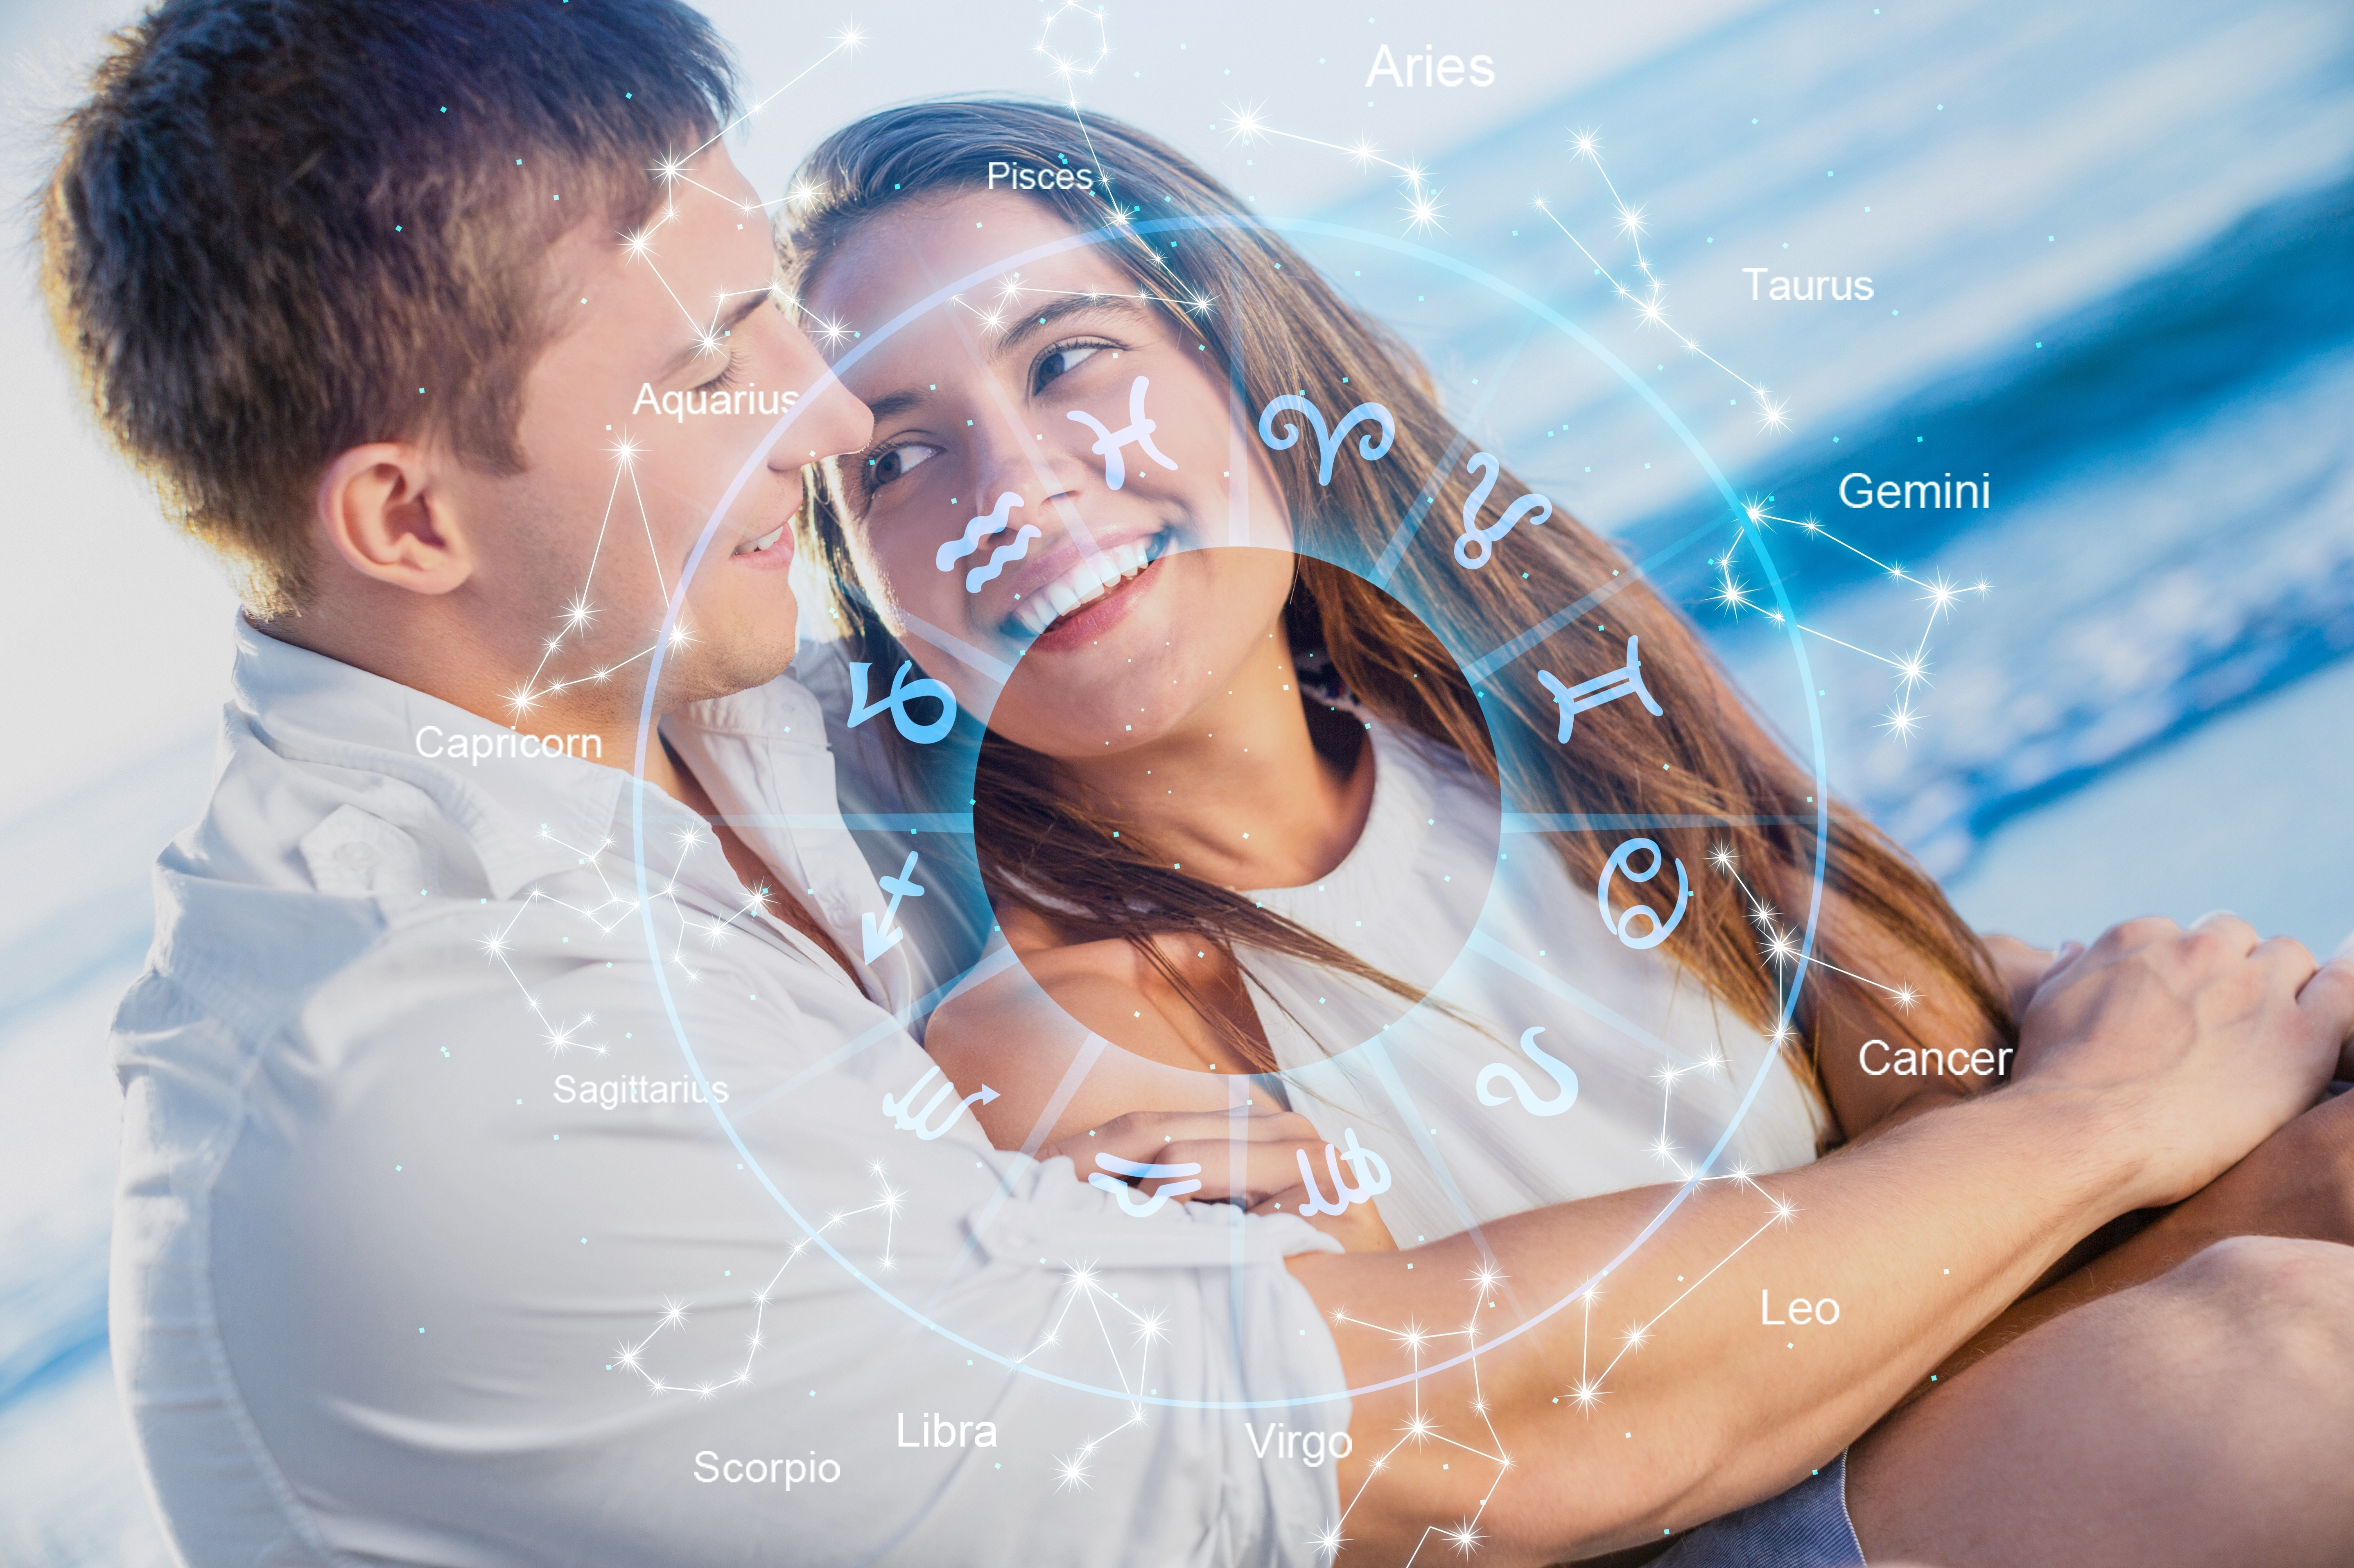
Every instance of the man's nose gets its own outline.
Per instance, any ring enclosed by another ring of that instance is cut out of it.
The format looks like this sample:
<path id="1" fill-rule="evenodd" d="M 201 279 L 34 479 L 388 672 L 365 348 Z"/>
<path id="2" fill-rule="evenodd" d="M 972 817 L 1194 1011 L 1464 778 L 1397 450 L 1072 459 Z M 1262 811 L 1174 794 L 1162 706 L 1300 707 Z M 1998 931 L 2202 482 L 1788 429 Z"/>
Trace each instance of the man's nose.
<path id="1" fill-rule="evenodd" d="M 772 468 L 796 468 L 821 459 L 854 453 L 864 450 L 872 436 L 875 419 L 866 406 L 832 376 L 825 361 L 798 325 L 788 327 L 789 384 L 802 387 L 798 418 L 769 456 Z"/>

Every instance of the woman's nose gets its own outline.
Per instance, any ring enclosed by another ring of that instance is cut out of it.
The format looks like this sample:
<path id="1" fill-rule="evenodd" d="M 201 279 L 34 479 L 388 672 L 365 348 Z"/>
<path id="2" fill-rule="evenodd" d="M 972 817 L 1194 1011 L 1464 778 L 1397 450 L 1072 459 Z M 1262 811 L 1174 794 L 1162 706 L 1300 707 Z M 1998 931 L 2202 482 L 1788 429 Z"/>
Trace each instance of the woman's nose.
<path id="1" fill-rule="evenodd" d="M 1075 502 L 1079 499 L 1089 471 L 1083 451 L 1075 454 L 1055 431 L 1034 428 L 1022 414 L 993 409 L 976 418 L 969 440 L 974 494 L 984 508 L 1005 492 L 1019 495 L 1027 505 L 1035 506 L 1055 499 Z"/>

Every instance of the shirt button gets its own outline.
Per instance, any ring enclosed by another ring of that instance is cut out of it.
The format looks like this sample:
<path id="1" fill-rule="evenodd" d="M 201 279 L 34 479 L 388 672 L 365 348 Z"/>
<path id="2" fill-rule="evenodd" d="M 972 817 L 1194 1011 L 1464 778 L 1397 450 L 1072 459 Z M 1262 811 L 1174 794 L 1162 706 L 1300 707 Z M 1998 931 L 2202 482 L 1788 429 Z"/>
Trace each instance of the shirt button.
<path id="1" fill-rule="evenodd" d="M 358 842 L 348 842 L 339 846 L 334 853 L 338 861 L 350 865 L 364 865 L 373 863 L 376 857 L 376 850 L 366 844 Z"/>

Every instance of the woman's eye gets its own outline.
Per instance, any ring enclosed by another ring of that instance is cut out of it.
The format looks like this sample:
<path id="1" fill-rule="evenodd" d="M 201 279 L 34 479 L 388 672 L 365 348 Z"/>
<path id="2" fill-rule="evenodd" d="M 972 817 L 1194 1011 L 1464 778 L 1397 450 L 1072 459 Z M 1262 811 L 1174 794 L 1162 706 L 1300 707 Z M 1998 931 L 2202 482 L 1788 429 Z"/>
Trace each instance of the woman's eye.
<path id="1" fill-rule="evenodd" d="M 1079 344 L 1056 348 L 1042 358 L 1037 368 L 1033 392 L 1042 390 L 1053 381 L 1068 373 L 1089 357 L 1101 351 L 1100 345 Z"/>
<path id="2" fill-rule="evenodd" d="M 869 479 L 871 485 L 879 486 L 892 482 L 938 453 L 941 449 L 918 443 L 909 443 L 890 449 L 870 461 Z"/>

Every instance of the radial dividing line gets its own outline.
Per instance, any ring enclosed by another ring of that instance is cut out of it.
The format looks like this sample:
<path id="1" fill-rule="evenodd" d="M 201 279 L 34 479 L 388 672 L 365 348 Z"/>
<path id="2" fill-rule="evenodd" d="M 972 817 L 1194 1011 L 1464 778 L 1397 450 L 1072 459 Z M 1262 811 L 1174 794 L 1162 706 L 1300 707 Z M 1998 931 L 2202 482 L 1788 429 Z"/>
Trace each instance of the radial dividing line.
<path id="1" fill-rule="evenodd" d="M 1002 688 L 1012 676 L 1012 667 L 958 638 L 902 609 L 899 617 L 913 632 L 955 657 Z"/>
<path id="2" fill-rule="evenodd" d="M 1467 948 L 1570 1002 L 1575 1007 L 1690 1070 L 1700 1065 L 1669 1044 L 1480 931 L 1475 930 L 1466 943 Z"/>

